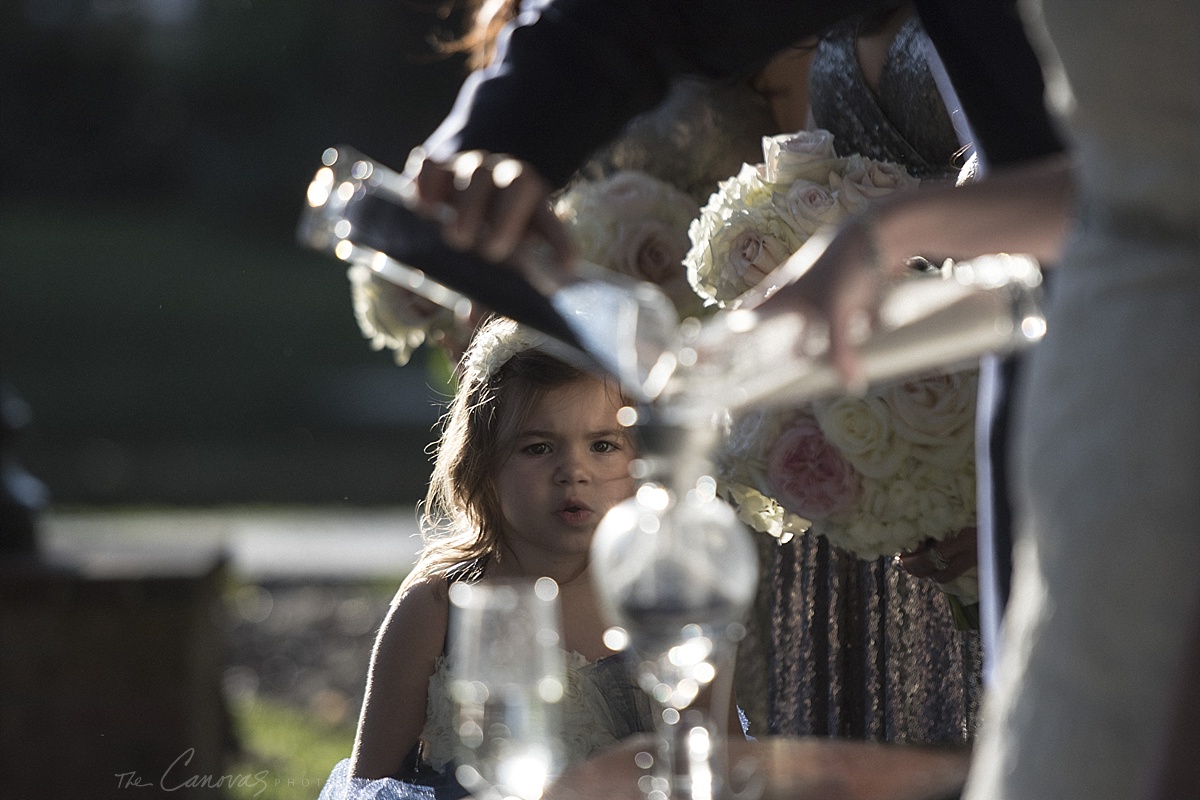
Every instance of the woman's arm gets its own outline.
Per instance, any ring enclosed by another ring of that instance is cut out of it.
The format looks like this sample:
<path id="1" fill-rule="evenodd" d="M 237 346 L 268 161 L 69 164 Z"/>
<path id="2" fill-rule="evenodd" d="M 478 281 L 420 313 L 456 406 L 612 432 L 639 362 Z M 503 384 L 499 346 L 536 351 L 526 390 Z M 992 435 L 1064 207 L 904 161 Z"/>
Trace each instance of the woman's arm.
<path id="1" fill-rule="evenodd" d="M 983 180 L 957 187 L 936 186 L 913 193 L 897 194 L 880 203 L 871 214 L 880 265 L 893 276 L 904 273 L 906 259 L 918 254 L 935 261 L 946 258 L 961 260 L 990 253 L 1020 253 L 1032 256 L 1044 265 L 1058 261 L 1072 220 L 1074 185 L 1068 157 L 1058 155 L 1020 167 L 995 172 Z"/>
<path id="2" fill-rule="evenodd" d="M 937 263 L 946 258 L 961 260 L 992 253 L 1017 253 L 1031 255 L 1044 265 L 1057 262 L 1073 220 L 1074 184 L 1070 164 L 1065 156 L 1054 156 L 1023 167 L 996 172 L 984 180 L 959 187 L 937 186 L 891 195 L 842 227 L 823 254 L 796 280 L 757 305 L 763 315 L 809 312 L 829 322 L 831 356 L 847 386 L 862 385 L 862 371 L 851 332 L 876 314 L 885 280 L 905 274 L 908 259 L 919 254 Z"/>
<path id="3" fill-rule="evenodd" d="M 444 645 L 448 621 L 448 597 L 444 582 L 431 580 L 413 585 L 403 592 L 390 608 L 376 639 L 350 769 L 350 776 L 374 779 L 393 776 L 400 771 L 404 760 L 416 744 L 425 724 L 428 684 Z"/>

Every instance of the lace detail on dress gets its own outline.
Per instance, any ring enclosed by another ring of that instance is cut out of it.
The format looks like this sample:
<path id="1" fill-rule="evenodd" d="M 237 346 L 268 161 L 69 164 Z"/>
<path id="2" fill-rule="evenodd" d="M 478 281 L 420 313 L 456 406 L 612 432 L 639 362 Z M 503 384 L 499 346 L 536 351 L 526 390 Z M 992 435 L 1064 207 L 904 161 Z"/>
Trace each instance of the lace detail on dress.
<path id="1" fill-rule="evenodd" d="M 856 51 L 857 25 L 841 25 L 820 42 L 810 72 L 810 107 L 817 126 L 835 132 L 835 148 L 842 157 L 856 153 L 904 165 L 912 175 L 923 179 L 948 177 L 956 174 L 961 165 L 954 162 L 960 143 L 925 57 L 924 30 L 915 16 L 902 26 L 889 48 L 877 94 L 870 89 L 861 70 Z"/>
<path id="2" fill-rule="evenodd" d="M 634 733 L 653 731 L 652 713 L 648 698 L 635 684 L 622 656 L 611 656 L 591 662 L 577 652 L 568 652 L 566 656 L 567 689 L 562 704 L 562 735 L 563 757 L 568 764 L 578 762 Z M 447 691 L 450 671 L 448 657 L 442 655 L 429 682 L 426 723 L 421 738 L 424 745 L 424 758 L 434 770 L 441 771 L 453 760 L 457 743 L 455 728 L 456 711 Z"/>

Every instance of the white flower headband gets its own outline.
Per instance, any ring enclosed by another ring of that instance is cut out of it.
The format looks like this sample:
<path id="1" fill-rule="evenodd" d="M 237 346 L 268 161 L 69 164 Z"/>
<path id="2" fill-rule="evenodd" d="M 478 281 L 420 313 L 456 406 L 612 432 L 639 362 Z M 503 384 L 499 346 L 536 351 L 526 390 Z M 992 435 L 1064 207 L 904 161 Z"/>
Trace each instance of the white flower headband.
<path id="1" fill-rule="evenodd" d="M 507 319 L 498 319 L 484 326 L 476 335 L 463 361 L 462 376 L 465 382 L 475 383 L 488 380 L 506 363 L 518 353 L 542 346 L 548 341 L 546 336 Z"/>

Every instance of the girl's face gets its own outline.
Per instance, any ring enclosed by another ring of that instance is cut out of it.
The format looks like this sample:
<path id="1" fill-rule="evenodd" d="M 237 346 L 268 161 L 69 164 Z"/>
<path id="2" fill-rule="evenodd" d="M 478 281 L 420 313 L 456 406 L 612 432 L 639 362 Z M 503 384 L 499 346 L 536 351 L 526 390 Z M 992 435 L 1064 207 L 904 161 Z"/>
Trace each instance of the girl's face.
<path id="1" fill-rule="evenodd" d="M 636 456 L 626 431 L 617 423 L 616 414 L 622 403 L 619 393 L 603 380 L 588 377 L 548 391 L 535 405 L 516 437 L 511 451 L 499 468 L 495 483 L 504 519 L 505 544 L 515 553 L 520 564 L 532 565 L 543 559 L 586 554 L 598 522 L 611 507 L 632 495 L 635 481 L 629 476 L 629 464 Z"/>

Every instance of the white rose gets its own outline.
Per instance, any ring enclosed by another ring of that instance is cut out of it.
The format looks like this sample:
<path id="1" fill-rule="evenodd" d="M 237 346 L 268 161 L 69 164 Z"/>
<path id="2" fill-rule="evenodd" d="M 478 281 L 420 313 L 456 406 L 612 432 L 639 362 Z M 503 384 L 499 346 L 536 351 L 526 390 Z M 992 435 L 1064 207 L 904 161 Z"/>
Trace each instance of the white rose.
<path id="1" fill-rule="evenodd" d="M 907 441 L 896 436 L 891 425 L 889 408 L 878 396 L 861 397 L 842 396 L 829 400 L 814 403 L 814 414 L 827 438 L 836 446 L 857 470 L 867 477 L 882 480 L 896 473 L 910 453 L 911 446 Z"/>
<path id="2" fill-rule="evenodd" d="M 830 182 L 837 193 L 838 199 L 849 212 L 856 213 L 864 209 L 871 201 L 901 189 L 918 187 L 921 181 L 909 175 L 903 167 L 889 162 L 880 162 L 858 156 L 850 158 L 845 171 Z"/>
<path id="3" fill-rule="evenodd" d="M 767 184 L 791 184 L 798 180 L 806 180 L 829 184 L 830 175 L 843 167 L 845 160 L 835 154 L 833 134 L 826 130 L 813 130 L 767 137 L 763 139 L 764 162 L 760 169 L 760 175 Z"/>
<path id="4" fill-rule="evenodd" d="M 792 254 L 803 242 L 774 212 L 746 209 L 733 214 L 708 237 L 700 231 L 700 220 L 690 229 L 693 245 L 686 259 L 691 286 L 699 293 L 720 303 L 730 302 L 757 284 Z"/>
<path id="5" fill-rule="evenodd" d="M 838 221 L 846 216 L 846 211 L 832 191 L 826 186 L 809 181 L 797 180 L 784 192 L 776 192 L 773 196 L 773 205 L 782 218 L 794 231 L 806 237 L 810 236 L 817 230 Z"/>
<path id="6" fill-rule="evenodd" d="M 897 435 L 914 444 L 914 454 L 922 460 L 949 470 L 957 469 L 973 457 L 977 394 L 977 371 L 937 374 L 887 386 L 881 395 L 892 411 L 892 423 Z"/>
<path id="7" fill-rule="evenodd" d="M 630 215 L 639 215 L 656 212 L 662 205 L 680 205 L 686 208 L 695 208 L 696 204 L 690 197 L 665 182 L 639 171 L 627 170 L 617 172 L 599 183 L 599 194 L 605 203 L 618 210 L 624 210 Z"/>
<path id="8" fill-rule="evenodd" d="M 670 225 L 658 219 L 647 218 L 637 222 L 630 222 L 620 225 L 616 239 L 605 255 L 602 265 L 619 273 L 656 284 L 672 302 L 681 317 L 692 316 L 700 312 L 703 300 L 691 287 L 683 260 L 689 248 L 689 242 L 685 228 Z"/>
<path id="9" fill-rule="evenodd" d="M 771 261 L 784 258 L 802 243 L 771 206 L 772 191 L 761 182 L 754 167 L 744 164 L 739 174 L 723 182 L 688 228 L 691 246 L 684 260 L 690 284 L 697 293 L 711 302 L 722 304 L 733 299 L 752 286 L 751 280 Z M 756 239 L 746 230 L 760 228 L 763 235 Z M 737 258 L 731 263 L 732 247 L 737 244 Z M 741 235 L 742 241 L 734 242 Z"/>
<path id="10" fill-rule="evenodd" d="M 888 517 L 895 519 L 912 519 L 917 517 L 919 513 L 917 497 L 919 491 L 908 478 L 898 477 L 887 486 L 887 501 L 886 508 Z"/>
<path id="11" fill-rule="evenodd" d="M 961 475 L 926 464 L 917 464 L 911 476 L 911 481 L 917 489 L 918 511 L 917 523 L 926 535 L 940 539 L 950 533 L 973 524 L 976 520 L 974 481 L 961 481 Z"/>
<path id="12" fill-rule="evenodd" d="M 688 227 L 700 208 L 688 194 L 642 172 L 621 171 L 600 182 L 580 182 L 564 193 L 555 204 L 556 214 L 566 223 L 581 257 L 604 267 L 661 286 L 682 316 L 698 313 L 702 300 L 690 287 L 683 259 L 689 248 Z"/>

